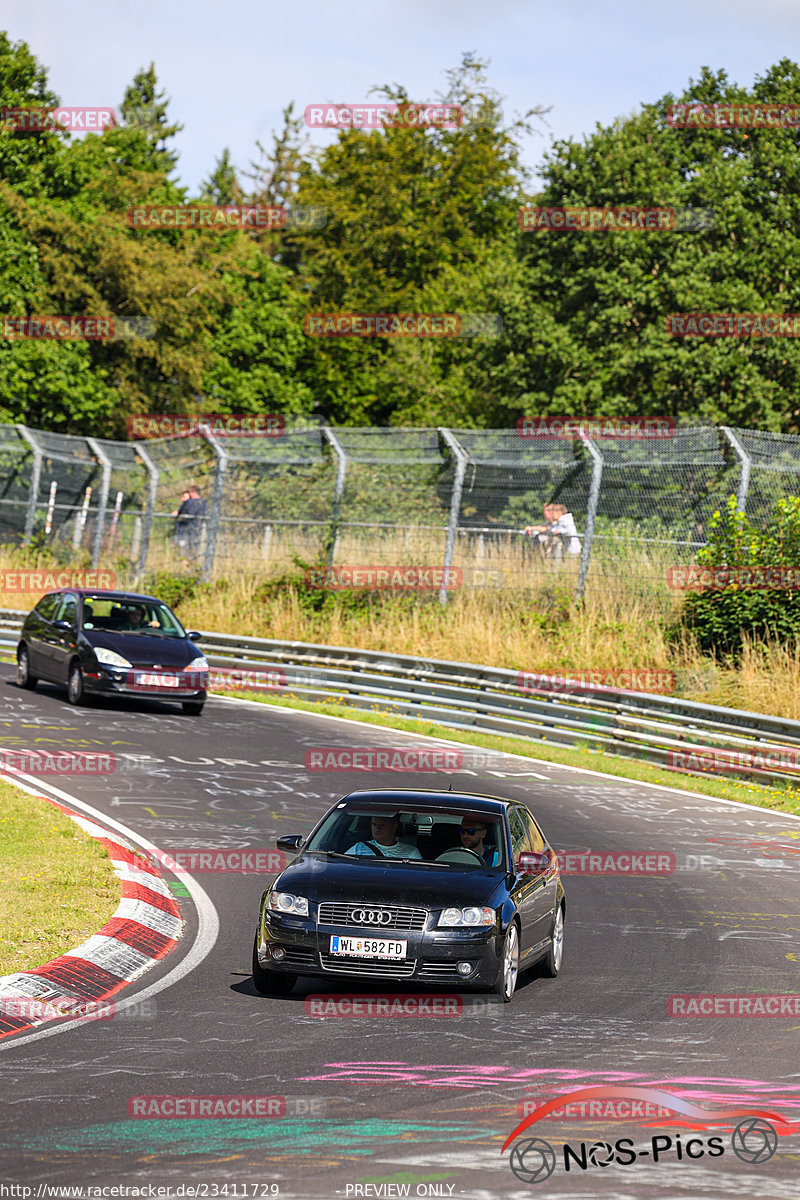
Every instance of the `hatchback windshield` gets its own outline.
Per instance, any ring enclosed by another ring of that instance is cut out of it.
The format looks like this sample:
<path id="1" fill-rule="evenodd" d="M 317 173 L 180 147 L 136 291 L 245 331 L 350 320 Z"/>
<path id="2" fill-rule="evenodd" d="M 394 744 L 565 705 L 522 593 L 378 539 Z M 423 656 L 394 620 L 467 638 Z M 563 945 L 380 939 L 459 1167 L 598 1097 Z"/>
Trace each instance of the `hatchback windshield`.
<path id="1" fill-rule="evenodd" d="M 374 863 L 377 859 L 434 864 L 464 869 L 505 869 L 506 860 L 501 818 L 495 814 L 447 809 L 401 810 L 393 811 L 384 805 L 371 807 L 362 803 L 355 805 L 342 804 L 330 814 L 304 848 L 306 852 L 322 852 L 346 856 L 354 860 Z"/>
<path id="2" fill-rule="evenodd" d="M 185 634 L 178 620 L 166 605 L 155 601 L 115 599 L 100 597 L 84 597 L 82 604 L 82 629 L 120 633 L 150 635 L 174 638 L 184 638 Z"/>

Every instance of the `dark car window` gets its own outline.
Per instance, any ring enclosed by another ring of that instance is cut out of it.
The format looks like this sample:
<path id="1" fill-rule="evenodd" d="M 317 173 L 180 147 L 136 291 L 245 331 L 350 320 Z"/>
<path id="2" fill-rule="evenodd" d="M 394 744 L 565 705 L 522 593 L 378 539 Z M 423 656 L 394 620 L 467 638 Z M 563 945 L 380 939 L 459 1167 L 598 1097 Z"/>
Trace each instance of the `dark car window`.
<path id="1" fill-rule="evenodd" d="M 540 852 L 544 850 L 545 846 L 545 842 L 543 837 L 531 814 L 526 809 L 519 809 L 520 816 L 526 829 L 531 849 L 535 852 Z"/>
<path id="2" fill-rule="evenodd" d="M 83 628 L 89 630 L 101 630 L 113 632 L 174 638 L 185 638 L 185 633 L 177 618 L 164 603 L 119 597 L 86 596 L 83 600 L 82 609 Z"/>
<path id="3" fill-rule="evenodd" d="M 44 619 L 50 621 L 54 619 L 54 614 L 61 597 L 60 593 L 51 593 L 43 597 L 35 607 L 35 612 Z"/>
<path id="4" fill-rule="evenodd" d="M 68 594 L 62 597 L 61 602 L 58 608 L 54 619 L 66 621 L 73 627 L 77 624 L 77 599 L 74 595 Z"/>
<path id="5" fill-rule="evenodd" d="M 511 837 L 512 855 L 515 863 L 519 853 L 530 852 L 533 848 L 530 844 L 528 832 L 520 809 L 512 808 L 509 811 L 509 828 Z"/>

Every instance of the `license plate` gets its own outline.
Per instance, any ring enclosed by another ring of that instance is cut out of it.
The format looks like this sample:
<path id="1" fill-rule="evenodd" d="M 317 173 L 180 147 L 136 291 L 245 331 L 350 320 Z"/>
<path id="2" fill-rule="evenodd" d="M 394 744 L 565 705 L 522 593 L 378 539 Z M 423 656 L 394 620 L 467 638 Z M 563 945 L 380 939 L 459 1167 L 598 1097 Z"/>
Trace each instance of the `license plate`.
<path id="1" fill-rule="evenodd" d="M 330 954 L 363 958 L 377 958 L 402 959 L 406 958 L 407 942 L 382 939 L 344 937 L 331 935 Z"/>
<path id="2" fill-rule="evenodd" d="M 136 674 L 135 681 L 137 685 L 147 687 L 170 688 L 179 688 L 181 685 L 181 681 L 176 675 L 142 674 Z"/>

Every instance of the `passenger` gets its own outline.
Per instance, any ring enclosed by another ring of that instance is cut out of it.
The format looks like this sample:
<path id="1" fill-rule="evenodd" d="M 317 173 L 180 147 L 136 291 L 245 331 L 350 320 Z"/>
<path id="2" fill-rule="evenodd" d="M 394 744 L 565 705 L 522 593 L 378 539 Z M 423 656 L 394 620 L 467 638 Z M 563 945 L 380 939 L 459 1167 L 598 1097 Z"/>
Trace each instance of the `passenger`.
<path id="1" fill-rule="evenodd" d="M 485 847 L 484 842 L 488 829 L 487 825 L 479 816 L 468 818 L 464 817 L 459 831 L 460 837 L 460 844 L 462 848 L 470 850 L 480 855 L 486 866 L 498 866 L 500 861 L 499 851 L 491 847 Z"/>
<path id="2" fill-rule="evenodd" d="M 397 832 L 400 823 L 398 814 L 383 816 L 372 816 L 371 821 L 372 841 L 359 841 L 345 853 L 353 855 L 371 855 L 377 857 L 404 858 L 421 859 L 421 854 L 415 845 L 397 841 Z"/>

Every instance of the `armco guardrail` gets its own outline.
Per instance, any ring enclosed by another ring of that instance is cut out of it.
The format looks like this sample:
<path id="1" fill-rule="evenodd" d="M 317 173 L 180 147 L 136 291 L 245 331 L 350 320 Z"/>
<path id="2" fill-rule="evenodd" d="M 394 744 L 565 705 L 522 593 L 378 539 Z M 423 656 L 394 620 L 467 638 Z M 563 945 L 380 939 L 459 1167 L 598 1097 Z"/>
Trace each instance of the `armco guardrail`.
<path id="1" fill-rule="evenodd" d="M 683 773 L 707 775 L 707 770 L 674 767 L 669 755 L 721 751 L 724 759 L 714 774 L 768 784 L 800 784 L 800 731 L 799 721 L 708 705 L 672 697 L 610 689 L 588 694 L 582 684 L 551 676 L 551 691 L 544 676 L 541 689 L 520 689 L 518 671 L 375 651 L 203 632 L 203 648 L 212 667 L 258 669 L 268 665 L 281 668 L 287 684 L 280 691 L 308 700 L 326 700 L 428 721 L 453 728 L 569 746 L 582 746 L 640 759 Z M 0 644 L 14 645 L 25 613 L 0 608 Z M 740 762 L 725 762 L 724 755 L 739 755 Z M 778 767 L 766 761 L 778 757 Z"/>

